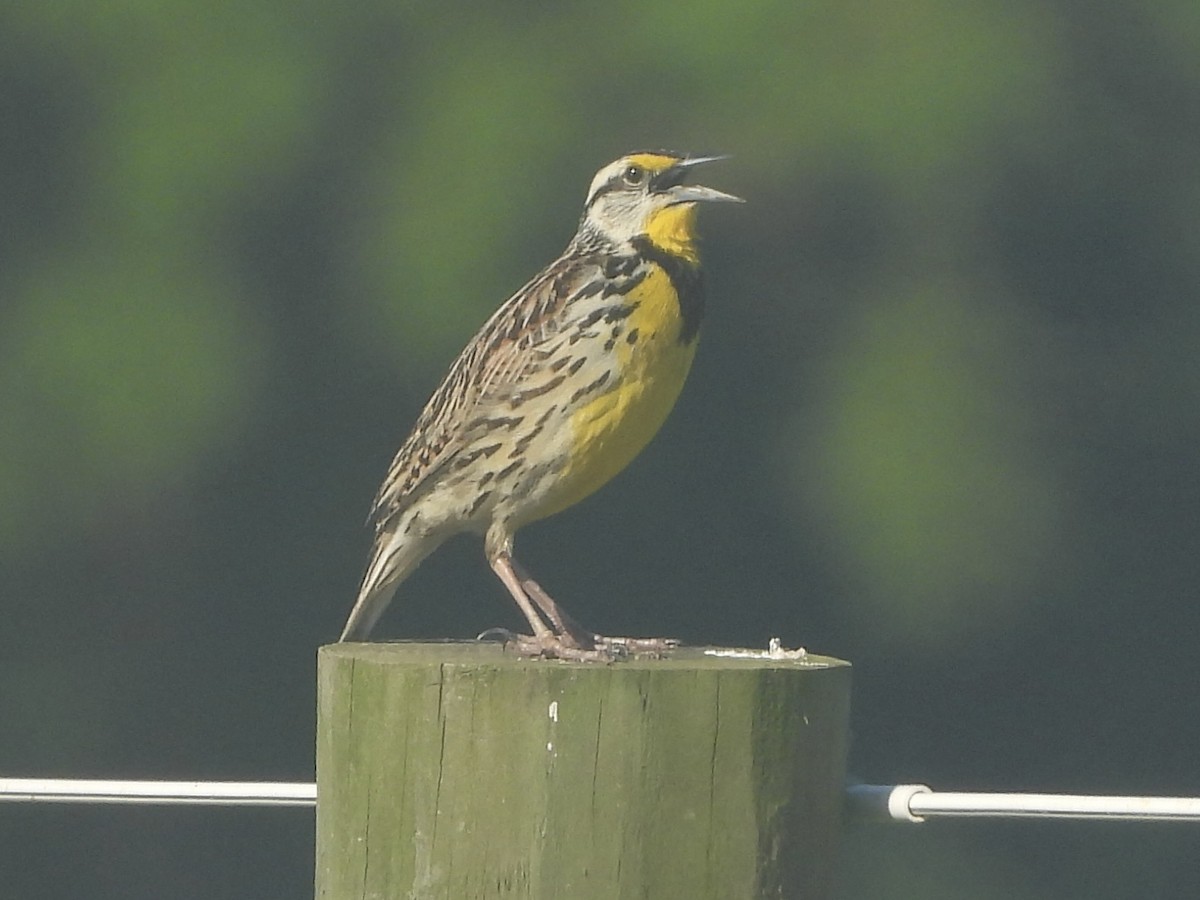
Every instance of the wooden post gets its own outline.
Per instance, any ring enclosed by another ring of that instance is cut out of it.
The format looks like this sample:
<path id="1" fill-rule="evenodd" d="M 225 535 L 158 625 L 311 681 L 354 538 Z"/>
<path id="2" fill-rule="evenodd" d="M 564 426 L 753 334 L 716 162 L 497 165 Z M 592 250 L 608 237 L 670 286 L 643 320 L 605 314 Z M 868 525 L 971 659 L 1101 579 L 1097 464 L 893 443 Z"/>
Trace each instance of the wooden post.
<path id="1" fill-rule="evenodd" d="M 526 660 L 489 643 L 326 645 L 319 653 L 316 893 L 321 900 L 492 900 L 573 900 L 633 898 L 656 900 L 740 900 L 829 897 L 840 826 L 849 705 L 850 667 L 841 661 L 811 656 L 801 660 L 713 657 L 696 648 L 681 649 L 662 660 L 627 660 L 608 665 Z"/>

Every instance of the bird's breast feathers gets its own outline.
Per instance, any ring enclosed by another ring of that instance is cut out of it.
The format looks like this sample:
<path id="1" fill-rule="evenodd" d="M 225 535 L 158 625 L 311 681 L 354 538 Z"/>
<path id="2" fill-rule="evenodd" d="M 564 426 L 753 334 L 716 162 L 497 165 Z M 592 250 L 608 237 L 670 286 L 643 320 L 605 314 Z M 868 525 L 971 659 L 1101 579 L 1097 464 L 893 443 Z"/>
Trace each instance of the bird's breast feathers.
<path id="1" fill-rule="evenodd" d="M 697 343 L 694 328 L 685 340 L 682 305 L 674 283 L 662 266 L 650 265 L 647 273 L 624 298 L 630 313 L 593 340 L 599 347 L 595 363 L 579 373 L 590 386 L 601 380 L 601 387 L 591 392 L 571 413 L 562 437 L 568 442 L 565 465 L 538 517 L 550 515 L 574 504 L 599 488 L 627 465 L 657 433 L 679 396 L 693 359 Z"/>

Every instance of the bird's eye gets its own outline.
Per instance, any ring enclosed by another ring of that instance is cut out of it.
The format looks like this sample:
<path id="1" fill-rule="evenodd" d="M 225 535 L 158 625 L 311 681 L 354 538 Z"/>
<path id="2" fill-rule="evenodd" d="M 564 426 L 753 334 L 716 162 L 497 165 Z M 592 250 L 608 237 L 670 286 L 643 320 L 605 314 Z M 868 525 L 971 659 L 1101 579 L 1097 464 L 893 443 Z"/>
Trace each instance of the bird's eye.
<path id="1" fill-rule="evenodd" d="M 626 184 L 631 187 L 640 185 L 644 179 L 645 175 L 645 171 L 642 167 L 635 165 L 629 165 L 623 173 L 623 178 Z"/>

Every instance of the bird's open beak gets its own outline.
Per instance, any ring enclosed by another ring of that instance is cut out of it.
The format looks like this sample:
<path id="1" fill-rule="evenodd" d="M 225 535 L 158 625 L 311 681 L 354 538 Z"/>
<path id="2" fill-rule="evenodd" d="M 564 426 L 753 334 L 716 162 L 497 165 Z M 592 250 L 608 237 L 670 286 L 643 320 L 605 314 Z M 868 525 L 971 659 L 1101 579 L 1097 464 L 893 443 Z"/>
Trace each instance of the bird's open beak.
<path id="1" fill-rule="evenodd" d="M 693 157 L 679 161 L 666 172 L 668 188 L 666 192 L 671 196 L 671 204 L 695 202 L 745 202 L 742 198 L 701 185 L 688 185 L 682 183 L 687 176 L 691 167 L 705 163 L 727 159 L 729 156 L 719 155 L 717 156 Z"/>

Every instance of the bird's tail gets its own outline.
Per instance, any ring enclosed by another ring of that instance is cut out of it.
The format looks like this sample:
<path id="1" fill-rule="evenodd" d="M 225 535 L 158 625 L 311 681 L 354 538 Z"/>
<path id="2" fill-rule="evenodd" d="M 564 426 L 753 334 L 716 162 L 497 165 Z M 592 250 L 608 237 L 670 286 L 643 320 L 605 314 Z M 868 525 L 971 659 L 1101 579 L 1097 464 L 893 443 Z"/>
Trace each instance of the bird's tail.
<path id="1" fill-rule="evenodd" d="M 339 642 L 366 640 L 372 629 L 391 601 L 398 585 L 442 542 L 440 538 L 429 535 L 415 537 L 401 532 L 379 535 L 355 603 L 339 638 Z"/>

